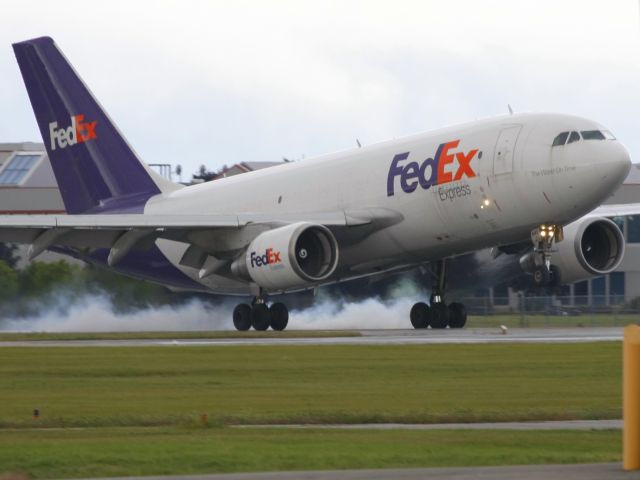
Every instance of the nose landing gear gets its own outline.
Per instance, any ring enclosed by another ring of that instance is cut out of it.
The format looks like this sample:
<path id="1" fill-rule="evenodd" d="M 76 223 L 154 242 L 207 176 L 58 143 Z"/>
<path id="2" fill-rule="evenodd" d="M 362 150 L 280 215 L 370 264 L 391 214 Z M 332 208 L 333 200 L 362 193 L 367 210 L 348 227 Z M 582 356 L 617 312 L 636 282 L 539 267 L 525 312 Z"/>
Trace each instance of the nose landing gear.
<path id="1" fill-rule="evenodd" d="M 435 264 L 431 272 L 434 278 L 432 289 L 432 294 L 430 300 L 430 306 L 422 302 L 416 303 L 412 308 L 410 314 L 410 319 L 414 328 L 418 329 L 430 327 L 433 329 L 443 329 L 448 326 L 451 328 L 463 328 L 466 323 L 467 317 L 466 309 L 463 304 L 455 302 L 448 305 L 445 303 L 444 296 L 446 284 L 446 264 L 444 258 Z"/>
<path id="2" fill-rule="evenodd" d="M 554 287 L 560 285 L 561 281 L 560 275 L 560 271 L 557 266 L 551 265 L 552 250 L 554 242 L 562 241 L 563 237 L 563 230 L 562 226 L 551 224 L 543 224 L 531 232 L 531 237 L 534 247 L 530 260 L 533 264 L 532 272 L 534 283 L 537 287 Z"/>
<path id="3" fill-rule="evenodd" d="M 285 329 L 288 323 L 289 312 L 285 304 L 277 302 L 268 307 L 266 303 L 266 296 L 261 295 L 254 298 L 251 305 L 245 304 L 239 304 L 234 308 L 233 315 L 233 321 L 235 328 L 239 331 L 247 331 L 252 327 L 257 331 L 266 331 L 270 326 L 273 330 L 280 331 Z"/>

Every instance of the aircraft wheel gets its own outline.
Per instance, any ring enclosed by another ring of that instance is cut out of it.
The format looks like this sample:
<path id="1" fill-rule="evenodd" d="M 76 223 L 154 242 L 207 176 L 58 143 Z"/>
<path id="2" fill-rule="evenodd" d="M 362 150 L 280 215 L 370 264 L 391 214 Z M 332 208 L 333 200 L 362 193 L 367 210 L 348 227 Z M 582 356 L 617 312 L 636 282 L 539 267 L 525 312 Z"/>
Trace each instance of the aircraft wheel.
<path id="1" fill-rule="evenodd" d="M 467 315 L 466 309 L 463 304 L 457 302 L 453 302 L 448 306 L 449 314 L 449 324 L 450 328 L 462 328 L 466 325 Z"/>
<path id="2" fill-rule="evenodd" d="M 446 328 L 449 322 L 449 311 L 447 307 L 444 303 L 435 303 L 431 305 L 431 320 L 430 324 L 432 329 L 442 329 Z"/>
<path id="3" fill-rule="evenodd" d="M 411 323 L 415 329 L 419 329 L 428 328 L 430 321 L 430 308 L 426 303 L 420 302 L 415 304 L 414 304 L 410 312 L 410 317 Z"/>
<path id="4" fill-rule="evenodd" d="M 548 270 L 546 266 L 539 266 L 534 269 L 533 276 L 534 284 L 538 287 L 548 286 L 551 275 L 550 271 Z"/>
<path id="5" fill-rule="evenodd" d="M 289 314 L 286 305 L 282 303 L 274 303 L 269 309 L 271 319 L 270 320 L 270 324 L 273 330 L 280 331 L 284 330 L 288 323 Z"/>
<path id="6" fill-rule="evenodd" d="M 264 331 L 268 329 L 270 325 L 271 321 L 271 317 L 270 312 L 267 306 L 263 303 L 259 303 L 254 305 L 251 312 L 251 322 L 254 329 L 258 331 Z"/>
<path id="7" fill-rule="evenodd" d="M 239 304 L 234 308 L 233 315 L 233 321 L 235 328 L 239 331 L 246 331 L 250 329 L 252 324 L 252 310 L 250 306 L 246 304 Z"/>

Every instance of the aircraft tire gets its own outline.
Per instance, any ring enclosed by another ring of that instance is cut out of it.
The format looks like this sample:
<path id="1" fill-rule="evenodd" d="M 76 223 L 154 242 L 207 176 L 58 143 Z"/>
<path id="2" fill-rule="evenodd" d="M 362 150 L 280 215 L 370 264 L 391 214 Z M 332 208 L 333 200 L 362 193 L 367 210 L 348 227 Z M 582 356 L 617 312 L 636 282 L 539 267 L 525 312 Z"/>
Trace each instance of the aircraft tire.
<path id="1" fill-rule="evenodd" d="M 467 315 L 466 309 L 463 304 L 457 302 L 453 302 L 448 306 L 449 314 L 449 324 L 450 328 L 462 328 L 466 325 Z"/>
<path id="2" fill-rule="evenodd" d="M 431 320 L 430 324 L 432 329 L 442 329 L 446 328 L 449 322 L 449 311 L 447 307 L 444 303 L 435 303 L 431 305 Z"/>
<path id="3" fill-rule="evenodd" d="M 410 312 L 410 317 L 411 323 L 415 329 L 420 329 L 427 328 L 430 323 L 430 306 L 423 302 L 419 302 L 414 304 Z"/>
<path id="4" fill-rule="evenodd" d="M 256 331 L 264 331 L 268 329 L 270 325 L 271 321 L 271 317 L 270 312 L 267 306 L 263 303 L 259 303 L 254 305 L 251 312 L 251 323 L 253 327 Z"/>
<path id="5" fill-rule="evenodd" d="M 239 331 L 246 331 L 250 329 L 252 324 L 252 310 L 250 306 L 246 304 L 239 304 L 234 308 L 233 315 L 233 323 L 235 328 Z"/>
<path id="6" fill-rule="evenodd" d="M 549 270 L 548 270 L 546 266 L 539 266 L 534 269 L 533 276 L 534 284 L 538 287 L 543 287 L 549 285 L 551 278 L 551 274 Z"/>
<path id="7" fill-rule="evenodd" d="M 269 309 L 270 315 L 270 324 L 272 329 L 278 331 L 282 331 L 287 327 L 289 315 L 288 310 L 285 304 L 277 302 L 271 305 Z"/>

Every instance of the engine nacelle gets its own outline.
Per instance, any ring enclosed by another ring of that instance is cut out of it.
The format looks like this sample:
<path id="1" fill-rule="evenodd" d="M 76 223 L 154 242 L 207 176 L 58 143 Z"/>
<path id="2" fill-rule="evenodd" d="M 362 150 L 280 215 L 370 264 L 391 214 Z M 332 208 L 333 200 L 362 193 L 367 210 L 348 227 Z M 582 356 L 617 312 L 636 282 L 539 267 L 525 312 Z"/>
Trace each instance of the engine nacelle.
<path id="1" fill-rule="evenodd" d="M 324 226 L 310 223 L 296 223 L 261 233 L 251 242 L 244 255 L 233 262 L 230 269 L 234 275 L 249 279 L 269 292 L 275 292 L 300 289 L 319 283 L 328 278 L 334 271 L 338 262 L 338 245 L 331 231 Z"/>
<path id="2" fill-rule="evenodd" d="M 551 263 L 560 269 L 561 284 L 566 284 L 610 273 L 618 267 L 624 255 L 625 245 L 623 234 L 615 223 L 607 218 L 594 217 L 579 220 L 564 227 L 564 240 L 555 244 L 555 250 L 551 258 Z M 524 270 L 530 273 L 535 267 L 534 255 L 530 252 L 520 259 L 520 264 Z"/>

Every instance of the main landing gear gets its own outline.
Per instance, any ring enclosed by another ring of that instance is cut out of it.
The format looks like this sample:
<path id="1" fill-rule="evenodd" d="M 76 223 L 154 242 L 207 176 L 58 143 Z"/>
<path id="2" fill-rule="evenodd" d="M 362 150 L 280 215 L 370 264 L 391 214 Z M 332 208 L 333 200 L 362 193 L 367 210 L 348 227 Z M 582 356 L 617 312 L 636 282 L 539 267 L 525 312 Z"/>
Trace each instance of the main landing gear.
<path id="1" fill-rule="evenodd" d="M 285 329 L 288 323 L 288 319 L 289 315 L 287 307 L 282 303 L 277 302 L 268 307 L 264 296 L 259 296 L 254 298 L 251 304 L 239 304 L 234 308 L 233 315 L 233 322 L 236 329 L 240 331 L 247 331 L 252 327 L 258 331 L 266 331 L 270 326 L 273 330 L 280 331 Z"/>
<path id="2" fill-rule="evenodd" d="M 430 327 L 434 329 L 443 329 L 448 326 L 451 328 L 463 328 L 466 323 L 467 315 L 464 305 L 460 303 L 454 302 L 447 305 L 444 300 L 444 295 L 446 284 L 446 264 L 444 259 L 437 262 L 432 270 L 434 281 L 432 288 L 432 294 L 430 300 L 430 306 L 422 302 L 416 303 L 412 308 L 410 314 L 410 319 L 414 328 L 419 329 Z"/>

